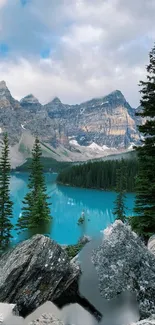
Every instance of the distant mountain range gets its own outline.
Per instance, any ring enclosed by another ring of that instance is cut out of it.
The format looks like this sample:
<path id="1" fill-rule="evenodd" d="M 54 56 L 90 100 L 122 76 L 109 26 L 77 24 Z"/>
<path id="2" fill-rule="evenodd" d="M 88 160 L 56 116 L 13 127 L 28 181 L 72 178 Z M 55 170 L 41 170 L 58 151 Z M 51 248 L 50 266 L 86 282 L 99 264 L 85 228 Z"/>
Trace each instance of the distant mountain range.
<path id="1" fill-rule="evenodd" d="M 23 162 L 30 154 L 35 136 L 38 135 L 42 145 L 43 155 L 61 161 L 79 161 L 96 158 L 115 153 L 123 152 L 132 149 L 133 145 L 139 143 L 140 139 L 139 133 L 137 129 L 137 124 L 141 121 L 135 115 L 136 110 L 138 111 L 139 107 L 136 109 L 131 107 L 121 92 L 117 90 L 104 97 L 96 98 L 80 104 L 74 105 L 63 104 L 57 96 L 52 101 L 45 105 L 41 105 L 37 99 L 31 94 L 23 98 L 20 102 L 14 99 L 11 94 L 4 81 L 0 81 L 0 139 L 2 136 L 3 132 L 8 132 L 11 148 L 11 157 L 13 165 L 17 165 Z"/>

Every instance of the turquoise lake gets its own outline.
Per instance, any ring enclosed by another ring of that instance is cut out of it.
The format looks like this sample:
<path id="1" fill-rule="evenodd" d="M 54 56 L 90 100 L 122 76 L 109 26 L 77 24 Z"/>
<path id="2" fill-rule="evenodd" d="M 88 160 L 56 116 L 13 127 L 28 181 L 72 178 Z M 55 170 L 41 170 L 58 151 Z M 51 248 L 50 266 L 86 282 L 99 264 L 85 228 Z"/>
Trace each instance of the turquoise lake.
<path id="1" fill-rule="evenodd" d="M 47 188 L 47 192 L 50 197 L 49 202 L 53 204 L 50 206 L 53 219 L 50 231 L 50 237 L 61 244 L 75 244 L 81 236 L 85 234 L 91 236 L 95 236 L 99 234 L 101 230 L 105 229 L 108 225 L 114 221 L 113 210 L 114 205 L 113 203 L 116 197 L 116 193 L 112 192 L 107 192 L 95 190 L 84 189 L 61 186 L 58 186 L 55 181 L 57 175 L 55 174 L 46 173 L 45 175 Z M 13 173 L 11 177 L 11 198 L 14 203 L 14 225 L 21 213 L 22 201 L 27 191 L 28 173 Z M 126 215 L 133 215 L 134 201 L 134 194 L 128 193 L 126 201 L 127 210 Z M 78 226 L 77 222 L 83 210 L 84 210 L 86 221 L 84 225 Z M 16 232 L 14 229 L 13 234 L 14 238 L 13 242 L 15 243 L 19 240 Z"/>

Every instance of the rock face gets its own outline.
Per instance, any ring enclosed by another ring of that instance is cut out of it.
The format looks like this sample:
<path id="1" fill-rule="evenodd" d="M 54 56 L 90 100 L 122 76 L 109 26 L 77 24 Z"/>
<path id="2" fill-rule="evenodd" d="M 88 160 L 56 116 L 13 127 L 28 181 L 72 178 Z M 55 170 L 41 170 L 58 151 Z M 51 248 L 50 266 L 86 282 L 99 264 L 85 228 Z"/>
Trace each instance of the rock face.
<path id="1" fill-rule="evenodd" d="M 62 104 L 60 100 L 56 98 L 51 102 L 44 107 L 48 112 L 50 118 L 55 119 L 61 126 L 61 131 L 69 137 L 74 139 L 81 145 L 89 146 L 93 142 L 101 146 L 105 145 L 109 147 L 121 148 L 128 147 L 131 142 L 136 142 L 139 138 L 137 131 L 135 120 L 135 111 L 126 101 L 124 97 L 120 91 L 116 90 L 107 96 L 101 98 L 93 99 L 87 102 L 83 103 L 79 105 L 66 105 Z"/>
<path id="2" fill-rule="evenodd" d="M 62 145 L 67 149 L 73 152 L 78 152 L 80 146 L 83 148 L 91 146 L 89 149 L 93 151 L 94 149 L 100 151 L 100 156 L 102 156 L 104 151 L 110 148 L 115 148 L 120 150 L 128 148 L 134 143 L 139 142 L 139 134 L 136 127 L 137 119 L 135 116 L 135 110 L 128 104 L 123 95 L 118 89 L 107 96 L 94 99 L 78 105 L 71 105 L 63 104 L 59 98 L 55 98 L 49 103 L 45 105 L 41 105 L 37 99 L 31 94 L 25 97 L 19 102 L 12 97 L 4 81 L 0 82 L 0 83 L 0 133 L 7 131 L 11 141 L 11 145 L 18 143 L 24 130 L 26 130 L 34 136 L 38 135 L 43 142 L 56 148 Z"/>
<path id="3" fill-rule="evenodd" d="M 62 296 L 64 291 L 69 290 L 70 285 L 79 277 L 79 268 L 72 264 L 71 264 L 64 250 L 57 244 L 48 238 L 41 235 L 35 235 L 32 239 L 25 241 L 18 245 L 18 246 L 2 256 L 0 260 L 0 301 L 3 302 L 13 303 L 17 304 L 18 309 L 21 315 L 24 316 L 28 314 L 47 300 L 55 300 Z"/>
<path id="4" fill-rule="evenodd" d="M 146 318 L 155 312 L 155 256 L 148 250 L 137 236 L 136 234 L 131 231 L 129 226 L 123 225 L 120 221 L 116 221 L 110 228 L 106 230 L 106 233 L 102 243 L 99 247 L 95 249 L 92 255 L 92 260 L 96 268 L 100 293 L 102 297 L 109 300 L 116 297 L 124 291 L 135 292 L 139 306 L 141 318 Z"/>

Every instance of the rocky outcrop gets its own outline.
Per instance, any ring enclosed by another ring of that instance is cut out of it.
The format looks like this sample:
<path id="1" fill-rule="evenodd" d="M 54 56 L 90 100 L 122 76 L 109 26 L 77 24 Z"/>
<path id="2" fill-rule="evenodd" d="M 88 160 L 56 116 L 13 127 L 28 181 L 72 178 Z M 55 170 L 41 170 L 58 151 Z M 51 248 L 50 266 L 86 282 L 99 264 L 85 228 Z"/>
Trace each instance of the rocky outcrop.
<path id="1" fill-rule="evenodd" d="M 56 243 L 48 238 L 41 235 L 36 235 L 31 239 L 23 242 L 13 249 L 2 256 L 0 260 L 0 301 L 3 302 L 16 303 L 19 311 L 22 316 L 24 316 L 28 314 L 43 303 L 48 300 L 52 301 L 62 297 L 64 292 L 69 289 L 73 282 L 77 281 L 79 274 L 79 269 L 75 264 L 71 264 L 64 250 Z"/>
<path id="2" fill-rule="evenodd" d="M 12 97 L 10 92 L 6 85 L 5 81 L 1 81 L 0 84 L 0 109 L 8 109 L 6 108 L 13 109 L 11 108 L 16 109 L 20 108 L 20 106 L 19 102 Z"/>
<path id="3" fill-rule="evenodd" d="M 107 300 L 110 300 L 117 297 L 124 292 L 134 292 L 138 301 L 141 318 L 146 318 L 155 312 L 155 257 L 144 245 L 135 233 L 131 231 L 130 227 L 121 223 L 121 221 L 117 221 L 105 231 L 103 242 L 98 247 L 94 249 L 92 256 L 92 260 L 96 270 L 98 280 L 99 290 L 102 297 Z"/>

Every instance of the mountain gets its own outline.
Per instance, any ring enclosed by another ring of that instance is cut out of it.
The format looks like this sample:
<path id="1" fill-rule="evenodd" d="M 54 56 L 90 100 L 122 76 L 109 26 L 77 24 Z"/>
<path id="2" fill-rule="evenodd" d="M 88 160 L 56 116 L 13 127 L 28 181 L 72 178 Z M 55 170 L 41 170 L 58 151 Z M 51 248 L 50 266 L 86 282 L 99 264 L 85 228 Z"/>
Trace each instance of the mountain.
<path id="1" fill-rule="evenodd" d="M 73 139 L 76 140 L 79 145 L 88 146 L 93 142 L 100 146 L 106 146 L 110 148 L 124 149 L 128 147 L 139 140 L 139 136 L 136 125 L 135 109 L 134 109 L 128 104 L 123 95 L 118 89 L 107 96 L 90 100 L 79 105 L 63 105 L 60 100 L 56 99 L 44 106 L 50 118 L 59 124 L 59 135 L 67 136 L 67 140 L 71 138 L 70 144 Z"/>
<path id="2" fill-rule="evenodd" d="M 117 90 L 104 97 L 95 98 L 80 104 L 74 105 L 63 104 L 59 98 L 55 97 L 52 101 L 45 105 L 41 105 L 37 99 L 31 93 L 19 101 L 15 100 L 12 96 L 4 81 L 0 81 L 0 139 L 4 131 L 9 133 L 11 147 L 15 150 L 11 152 L 20 152 L 25 159 L 29 155 L 35 136 L 38 135 L 41 141 L 43 148 L 43 154 L 46 156 L 51 156 L 55 159 L 59 160 L 76 161 L 102 157 L 110 154 L 122 152 L 132 148 L 133 145 L 139 143 L 140 137 L 136 125 L 140 120 L 135 115 L 136 109 L 132 108 L 126 100 L 121 91 Z"/>

